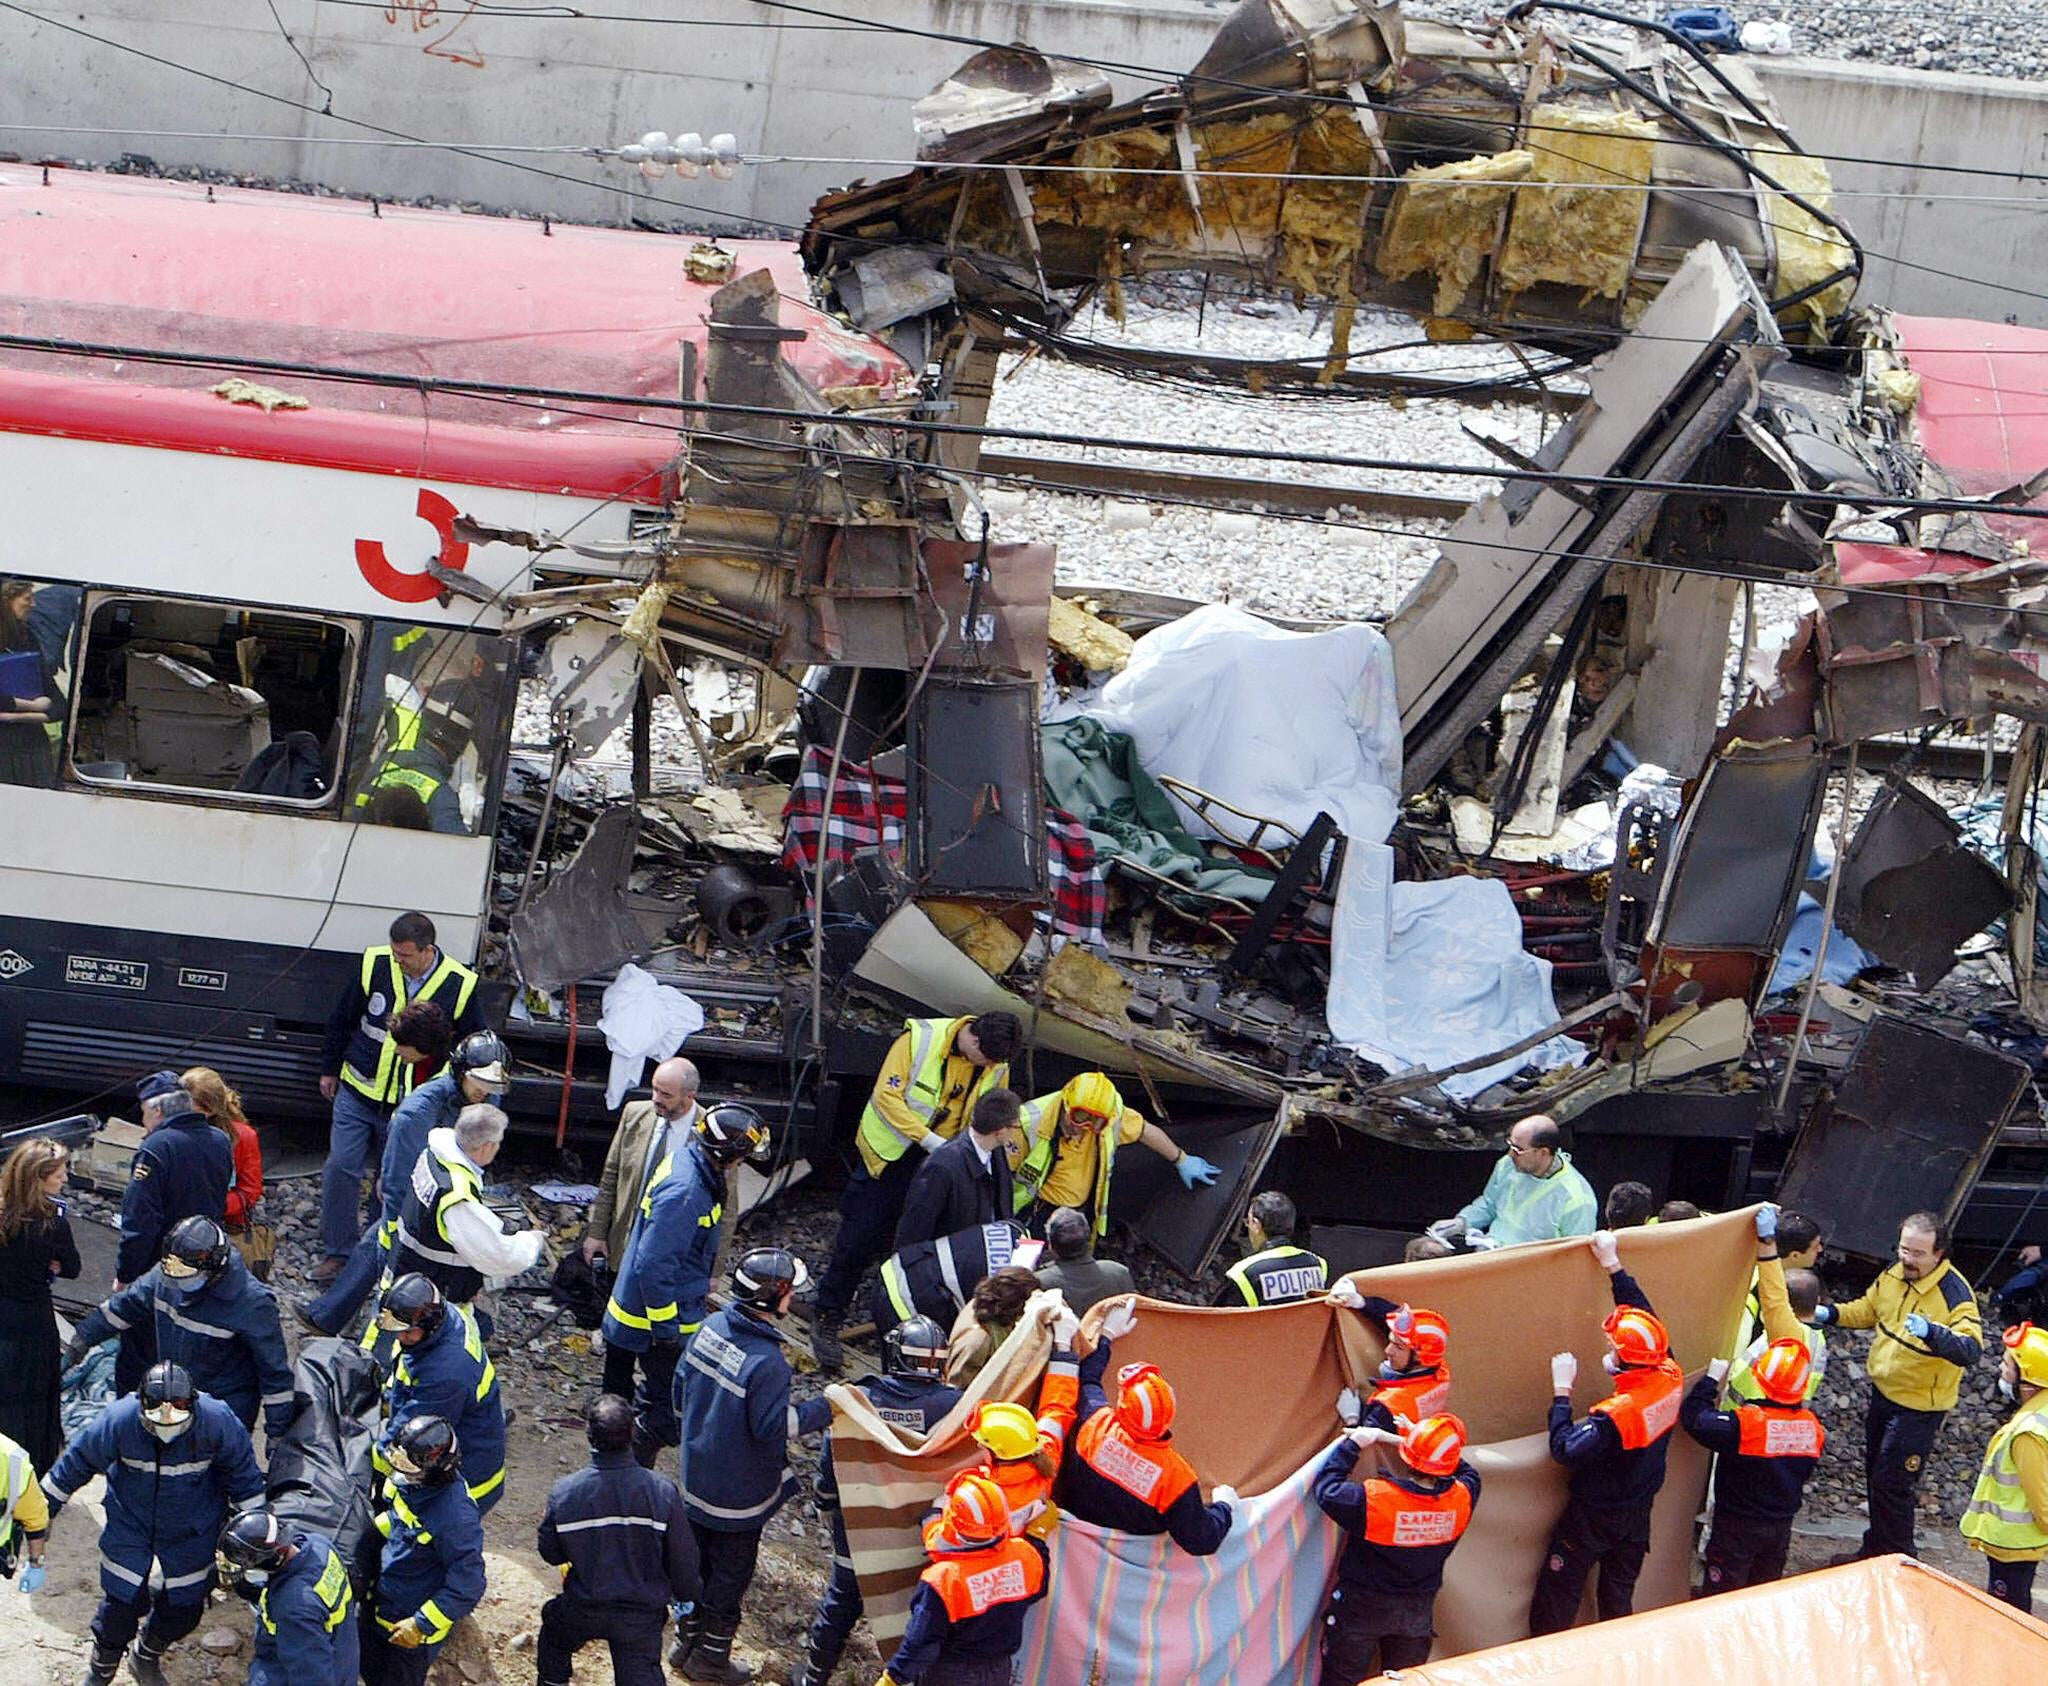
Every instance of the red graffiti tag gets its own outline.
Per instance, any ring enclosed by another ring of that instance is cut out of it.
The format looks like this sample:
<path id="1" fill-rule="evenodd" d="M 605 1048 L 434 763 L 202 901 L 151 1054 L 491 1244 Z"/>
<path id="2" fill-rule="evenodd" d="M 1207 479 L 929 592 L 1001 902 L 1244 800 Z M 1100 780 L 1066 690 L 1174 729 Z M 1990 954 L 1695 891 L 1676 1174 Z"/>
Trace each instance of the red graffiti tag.
<path id="1" fill-rule="evenodd" d="M 438 597 L 443 589 L 429 573 L 405 571 L 391 565 L 381 540 L 358 539 L 355 543 L 356 564 L 368 584 L 380 594 L 400 603 L 422 603 Z M 470 546 L 457 538 L 453 527 L 459 511 L 447 498 L 432 490 L 420 489 L 415 510 L 419 518 L 429 523 L 442 538 L 437 559 L 444 568 L 460 571 L 466 567 Z"/>
<path id="2" fill-rule="evenodd" d="M 482 69 L 485 62 L 480 50 L 473 47 L 449 48 L 448 43 L 478 10 L 480 0 L 467 0 L 450 25 L 420 48 L 425 55 L 440 57 L 452 63 Z M 391 25 L 406 24 L 416 34 L 440 28 L 446 20 L 446 13 L 439 0 L 398 0 L 384 8 L 384 20 Z"/>

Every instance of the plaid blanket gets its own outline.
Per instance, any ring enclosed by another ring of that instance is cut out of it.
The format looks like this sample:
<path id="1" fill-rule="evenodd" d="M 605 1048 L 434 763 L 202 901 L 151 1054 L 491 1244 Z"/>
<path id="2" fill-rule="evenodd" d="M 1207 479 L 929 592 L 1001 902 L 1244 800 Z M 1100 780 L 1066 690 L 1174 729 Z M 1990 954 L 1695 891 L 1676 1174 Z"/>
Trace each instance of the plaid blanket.
<path id="1" fill-rule="evenodd" d="M 878 847 L 892 856 L 902 854 L 907 825 L 907 793 L 904 781 L 877 774 L 869 764 L 842 761 L 833 795 L 829 834 L 824 824 L 824 799 L 830 764 L 830 753 L 816 744 L 809 748 L 785 810 L 785 845 L 781 863 L 805 885 L 807 904 L 815 876 L 821 837 L 828 864 L 843 865 L 859 850 Z M 1060 809 L 1047 808 L 1050 921 L 1055 932 L 1096 944 L 1102 943 L 1107 891 L 1090 832 L 1075 816 Z"/>

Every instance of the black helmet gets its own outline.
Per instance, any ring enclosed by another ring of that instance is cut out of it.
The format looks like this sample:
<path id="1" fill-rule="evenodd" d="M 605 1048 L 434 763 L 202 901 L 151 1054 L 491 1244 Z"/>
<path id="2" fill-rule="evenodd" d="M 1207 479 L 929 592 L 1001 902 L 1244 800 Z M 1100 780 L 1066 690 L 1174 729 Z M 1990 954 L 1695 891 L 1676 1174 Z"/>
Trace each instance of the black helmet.
<path id="1" fill-rule="evenodd" d="M 385 1333 L 398 1334 L 408 1330 L 419 1330 L 423 1336 L 432 1334 L 441 1326 L 447 1314 L 444 1296 L 432 1280 L 419 1272 L 409 1272 L 396 1280 L 383 1294 L 378 1309 L 378 1325 Z"/>
<path id="2" fill-rule="evenodd" d="M 225 1579 L 238 1580 L 249 1571 L 268 1574 L 284 1566 L 290 1547 L 285 1528 L 273 1512 L 263 1509 L 242 1511 L 230 1519 L 220 1536 L 217 1549 L 218 1563 Z"/>
<path id="3" fill-rule="evenodd" d="M 183 1434 L 194 1420 L 198 1391 L 189 1372 L 181 1365 L 168 1361 L 159 1361 L 148 1370 L 137 1391 L 137 1397 L 144 1426 L 153 1437 L 161 1441 L 169 1441 Z"/>
<path id="4" fill-rule="evenodd" d="M 752 1249 L 741 1258 L 731 1277 L 732 1296 L 736 1303 L 764 1311 L 775 1312 L 785 1292 L 800 1292 L 809 1285 L 810 1276 L 802 1261 L 789 1251 L 781 1248 L 766 1247 Z"/>
<path id="5" fill-rule="evenodd" d="M 450 1058 L 451 1069 L 458 1080 L 471 1076 L 501 1091 L 509 1082 L 509 1057 L 504 1043 L 496 1033 L 486 1030 L 471 1033 L 456 1044 Z"/>
<path id="6" fill-rule="evenodd" d="M 228 1268 L 232 1254 L 232 1247 L 222 1226 L 213 1219 L 196 1215 L 183 1218 L 171 1228 L 166 1237 L 161 1262 L 163 1274 L 174 1282 L 188 1284 L 201 1277 L 209 1283 Z"/>
<path id="7" fill-rule="evenodd" d="M 399 1484 L 439 1487 L 454 1479 L 459 1470 L 459 1449 L 455 1431 L 445 1418 L 421 1415 L 407 1419 L 389 1441 L 386 1453 Z"/>
<path id="8" fill-rule="evenodd" d="M 944 1375 L 948 1344 L 947 1334 L 934 1319 L 918 1314 L 899 1322 L 884 1338 L 885 1369 L 891 1374 L 919 1376 L 938 1380 Z"/>
<path id="9" fill-rule="evenodd" d="M 723 1104 L 701 1112 L 695 1126 L 697 1136 L 713 1159 L 723 1165 L 733 1164 L 761 1151 L 770 1141 L 770 1132 L 766 1123 L 753 1108 L 738 1104 Z"/>

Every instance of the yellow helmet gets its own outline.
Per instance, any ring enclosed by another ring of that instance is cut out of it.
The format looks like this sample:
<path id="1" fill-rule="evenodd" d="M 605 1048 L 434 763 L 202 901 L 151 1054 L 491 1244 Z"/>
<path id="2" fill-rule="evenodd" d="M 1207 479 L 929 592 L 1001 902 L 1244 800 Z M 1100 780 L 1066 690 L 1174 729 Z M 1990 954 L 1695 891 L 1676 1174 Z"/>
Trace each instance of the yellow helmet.
<path id="1" fill-rule="evenodd" d="M 993 1401 L 979 1404 L 970 1418 L 969 1428 L 973 1439 L 999 1460 L 1014 1461 L 1030 1456 L 1039 1449 L 1039 1435 L 1036 1420 L 1026 1407 L 1012 1402 Z"/>
<path id="2" fill-rule="evenodd" d="M 1061 1091 L 1063 1106 L 1067 1112 L 1084 1112 L 1113 1123 L 1125 1108 L 1121 1095 L 1111 1080 L 1100 1071 L 1082 1073 L 1069 1081 Z"/>
<path id="3" fill-rule="evenodd" d="M 2048 1328 L 2037 1327 L 2032 1322 L 2024 1322 L 2004 1330 L 2004 1345 L 2013 1358 L 2021 1378 L 2032 1386 L 2048 1387 Z"/>

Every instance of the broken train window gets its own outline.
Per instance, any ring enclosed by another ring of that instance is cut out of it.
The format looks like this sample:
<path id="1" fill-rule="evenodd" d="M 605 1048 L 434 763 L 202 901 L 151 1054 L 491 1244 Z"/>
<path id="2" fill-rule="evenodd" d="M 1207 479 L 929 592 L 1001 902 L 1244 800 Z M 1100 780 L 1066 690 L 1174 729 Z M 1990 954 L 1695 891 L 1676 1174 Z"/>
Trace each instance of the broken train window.
<path id="1" fill-rule="evenodd" d="M 235 800 L 317 808 L 330 802 L 343 735 L 355 640 L 348 623 L 309 614 L 117 593 L 90 594 L 84 636 L 75 661 L 76 704 L 69 769 L 80 782 L 202 793 Z"/>
<path id="2" fill-rule="evenodd" d="M 372 623 L 364 682 L 357 705 L 349 774 L 348 817 L 367 823 L 474 836 L 485 822 L 505 758 L 515 664 L 513 641 L 486 634 L 383 621 Z"/>

